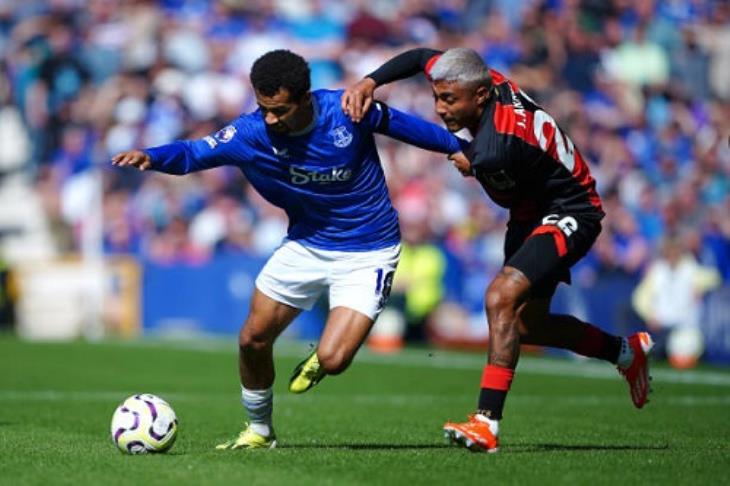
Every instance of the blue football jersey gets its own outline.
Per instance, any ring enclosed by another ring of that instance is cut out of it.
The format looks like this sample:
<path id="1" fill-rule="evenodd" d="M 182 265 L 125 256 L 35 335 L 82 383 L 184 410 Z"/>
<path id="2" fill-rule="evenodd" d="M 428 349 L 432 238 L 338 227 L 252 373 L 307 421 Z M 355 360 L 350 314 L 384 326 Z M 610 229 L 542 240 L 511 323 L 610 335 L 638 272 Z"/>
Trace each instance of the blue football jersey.
<path id="1" fill-rule="evenodd" d="M 344 251 L 370 251 L 397 244 L 400 240 L 397 214 L 391 204 L 373 134 L 382 133 L 423 148 L 448 154 L 462 150 L 465 143 L 441 127 L 390 108 L 379 102 L 375 102 L 362 122 L 355 124 L 343 112 L 340 105 L 341 91 L 318 90 L 313 92 L 314 120 L 308 129 L 298 134 L 279 134 L 267 128 L 260 110 L 243 115 L 213 135 L 195 141 L 178 141 L 171 144 L 146 150 L 152 160 L 152 169 L 173 174 L 183 174 L 224 165 L 232 165 L 240 168 L 254 188 L 267 200 L 285 211 L 289 217 L 288 238 L 321 249 Z"/>

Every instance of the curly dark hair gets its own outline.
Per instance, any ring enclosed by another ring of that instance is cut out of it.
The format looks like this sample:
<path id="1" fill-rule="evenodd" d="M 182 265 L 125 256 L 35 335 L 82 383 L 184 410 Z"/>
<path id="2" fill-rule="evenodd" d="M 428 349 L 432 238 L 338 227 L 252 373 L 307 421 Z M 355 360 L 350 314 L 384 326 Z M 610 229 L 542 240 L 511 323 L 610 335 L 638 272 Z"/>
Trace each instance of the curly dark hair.
<path id="1" fill-rule="evenodd" d="M 310 69 L 306 61 L 300 56 L 288 50 L 272 50 L 259 58 L 253 64 L 250 76 L 253 87 L 256 91 L 265 96 L 273 96 L 281 89 L 286 89 L 290 95 L 290 100 L 297 101 L 311 89 Z"/>

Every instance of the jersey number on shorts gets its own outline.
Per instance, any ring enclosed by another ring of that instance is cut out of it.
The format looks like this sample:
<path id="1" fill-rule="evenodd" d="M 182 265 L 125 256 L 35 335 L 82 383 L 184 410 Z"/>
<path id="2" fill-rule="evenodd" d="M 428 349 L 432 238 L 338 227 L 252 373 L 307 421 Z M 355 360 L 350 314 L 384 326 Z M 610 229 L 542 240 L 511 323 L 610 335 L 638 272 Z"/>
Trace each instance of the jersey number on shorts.
<path id="1" fill-rule="evenodd" d="M 379 268 L 375 270 L 376 276 L 376 280 L 375 295 L 380 294 L 379 308 L 384 307 L 390 295 L 395 271 L 393 270 L 385 273 L 383 269 Z"/>
<path id="2" fill-rule="evenodd" d="M 576 219 L 570 216 L 566 216 L 562 218 L 556 214 L 551 214 L 544 217 L 542 221 L 542 225 L 555 225 L 568 237 L 574 233 L 578 228 L 578 223 Z"/>

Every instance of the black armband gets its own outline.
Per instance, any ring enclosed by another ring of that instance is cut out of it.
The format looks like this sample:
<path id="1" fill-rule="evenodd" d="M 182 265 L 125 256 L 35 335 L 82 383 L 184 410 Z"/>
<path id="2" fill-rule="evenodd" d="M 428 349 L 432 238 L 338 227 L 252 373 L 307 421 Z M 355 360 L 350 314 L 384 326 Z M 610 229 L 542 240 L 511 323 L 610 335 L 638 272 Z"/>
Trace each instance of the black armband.
<path id="1" fill-rule="evenodd" d="M 442 53 L 441 51 L 424 48 L 417 48 L 402 53 L 394 57 L 382 65 L 376 70 L 366 76 L 374 80 L 378 86 L 402 79 L 410 77 L 425 70 L 429 62 L 433 57 Z"/>

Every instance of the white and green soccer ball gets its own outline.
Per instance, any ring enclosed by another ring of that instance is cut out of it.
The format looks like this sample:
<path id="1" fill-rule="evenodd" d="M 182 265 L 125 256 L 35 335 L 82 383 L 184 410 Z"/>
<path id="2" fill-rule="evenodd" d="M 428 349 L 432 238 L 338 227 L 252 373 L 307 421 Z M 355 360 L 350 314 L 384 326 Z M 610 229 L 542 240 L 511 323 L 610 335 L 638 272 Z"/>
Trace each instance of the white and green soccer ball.
<path id="1" fill-rule="evenodd" d="M 176 440 L 178 429 L 178 421 L 175 413 L 171 406 L 164 400 L 152 394 L 138 394 L 129 397 L 117 407 L 113 415 L 111 423 L 111 434 L 113 442 L 123 453 L 130 454 L 161 453 L 169 450 Z"/>

